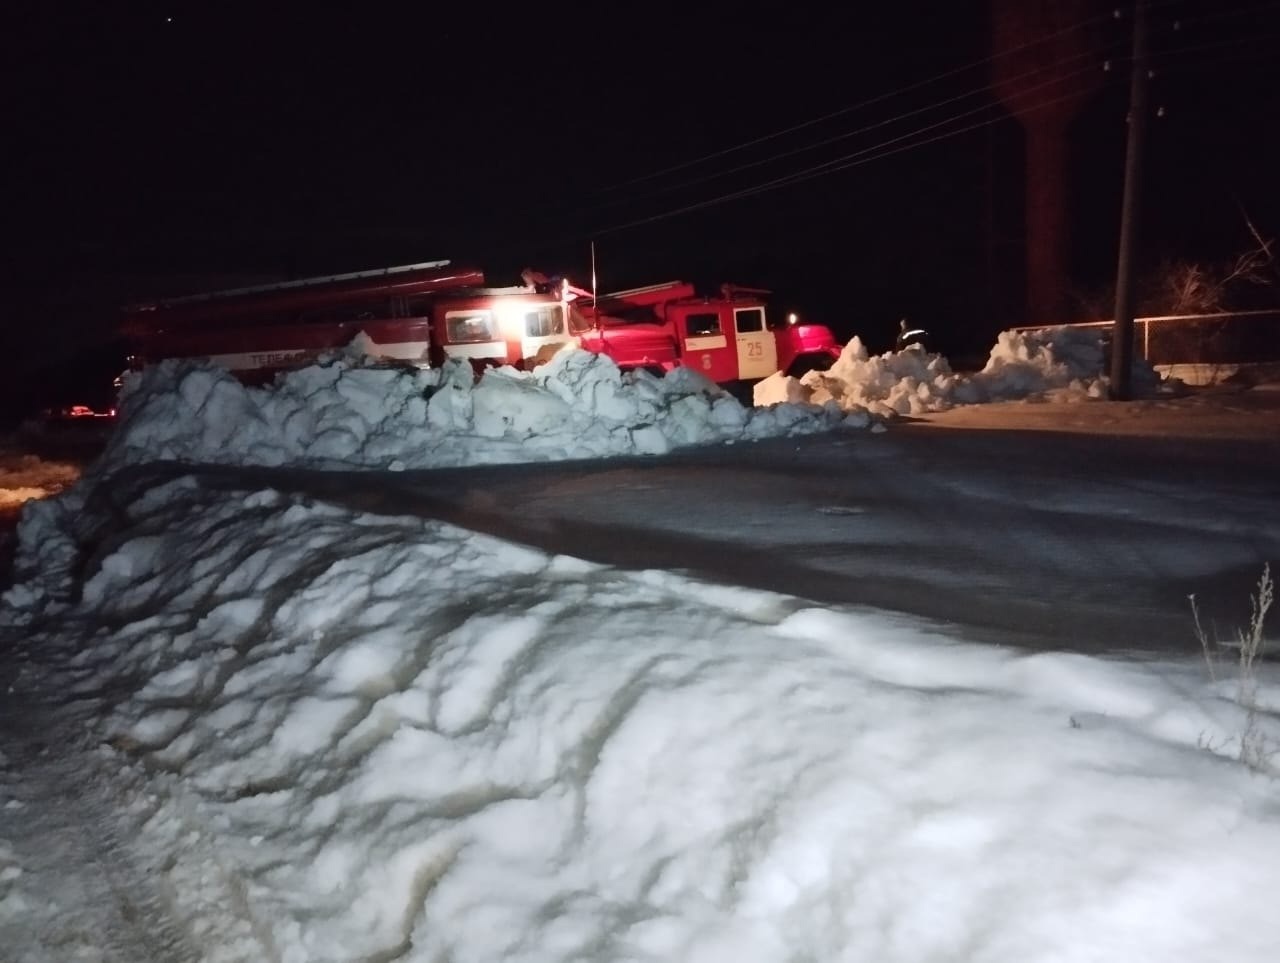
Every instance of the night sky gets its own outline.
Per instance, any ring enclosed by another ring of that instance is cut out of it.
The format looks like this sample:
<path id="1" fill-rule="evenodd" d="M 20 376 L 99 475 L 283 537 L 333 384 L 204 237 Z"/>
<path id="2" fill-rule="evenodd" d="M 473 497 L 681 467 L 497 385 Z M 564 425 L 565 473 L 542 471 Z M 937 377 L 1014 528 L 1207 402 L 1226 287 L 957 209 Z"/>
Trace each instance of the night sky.
<path id="1" fill-rule="evenodd" d="M 129 3 L 25 3 L 6 14 L 8 216 L 4 334 L 30 378 L 13 386 L 30 402 L 112 363 L 111 310 L 127 300 L 239 283 L 447 258 L 482 266 L 493 284 L 514 284 L 526 264 L 588 283 L 592 240 L 605 290 L 676 278 L 771 287 L 778 305 L 887 350 L 901 315 L 934 331 L 944 351 L 984 353 L 999 328 L 1022 320 L 1022 133 L 989 91 L 990 11 L 985 0 L 827 4 L 544 4 L 513 9 L 484 3 L 331 5 L 143 0 Z M 1144 212 L 1144 258 L 1222 259 L 1251 246 L 1241 208 L 1267 237 L 1280 235 L 1280 2 L 1151 0 L 1157 72 Z M 1128 23 L 1100 5 L 1098 69 L 1106 80 L 1072 127 L 1073 288 L 1085 294 L 1108 284 L 1115 265 L 1128 87 Z"/>

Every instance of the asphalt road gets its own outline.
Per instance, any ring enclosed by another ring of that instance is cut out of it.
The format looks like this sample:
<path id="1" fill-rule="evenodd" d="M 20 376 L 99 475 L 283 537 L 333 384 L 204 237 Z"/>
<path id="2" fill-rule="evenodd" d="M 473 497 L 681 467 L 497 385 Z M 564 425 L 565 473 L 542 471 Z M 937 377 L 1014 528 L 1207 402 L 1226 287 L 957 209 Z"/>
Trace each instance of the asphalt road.
<path id="1" fill-rule="evenodd" d="M 687 451 L 669 457 L 488 467 L 370 475 L 237 470 L 208 476 L 210 484 L 270 484 L 375 512 L 422 514 L 543 549 L 624 567 L 678 570 L 703 579 L 783 592 L 826 603 L 887 609 L 942 622 L 972 639 L 1034 647 L 1066 647 L 1094 651 L 1196 648 L 1187 595 L 1195 592 L 1204 615 L 1226 637 L 1248 617 L 1249 596 L 1266 562 L 1280 562 L 1280 438 L 1220 437 L 1191 425 L 1183 435 L 947 427 L 924 420 L 879 434 L 863 431 Z"/>

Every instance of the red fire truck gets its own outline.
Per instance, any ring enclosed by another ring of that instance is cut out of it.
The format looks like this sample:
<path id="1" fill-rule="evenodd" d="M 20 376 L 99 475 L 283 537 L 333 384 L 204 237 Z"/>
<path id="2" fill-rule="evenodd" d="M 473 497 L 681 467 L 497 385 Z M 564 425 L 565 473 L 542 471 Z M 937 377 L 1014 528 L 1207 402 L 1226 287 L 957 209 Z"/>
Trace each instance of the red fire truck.
<path id="1" fill-rule="evenodd" d="M 246 382 L 261 383 L 281 371 L 343 348 L 362 336 L 361 348 L 372 357 L 422 366 L 438 366 L 449 358 L 467 359 L 478 369 L 495 364 L 529 368 L 547 359 L 568 341 L 608 356 L 625 369 L 642 367 L 659 372 L 689 366 L 717 382 L 739 388 L 781 370 L 794 375 L 829 367 L 840 351 L 830 331 L 823 326 L 778 322 L 768 316 L 764 291 L 724 284 L 716 296 L 699 296 L 691 284 L 676 281 L 599 296 L 536 272 L 523 271 L 521 287 L 485 287 L 483 272 L 441 260 L 416 264 L 202 294 L 136 305 L 126 310 L 121 329 L 131 346 L 133 367 L 167 358 L 211 359 Z"/>

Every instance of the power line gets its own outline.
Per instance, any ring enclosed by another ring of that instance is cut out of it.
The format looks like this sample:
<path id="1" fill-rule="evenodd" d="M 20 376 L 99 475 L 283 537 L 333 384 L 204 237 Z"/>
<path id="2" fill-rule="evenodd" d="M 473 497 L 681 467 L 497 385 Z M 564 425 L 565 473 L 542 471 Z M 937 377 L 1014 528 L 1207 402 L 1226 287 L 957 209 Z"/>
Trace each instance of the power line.
<path id="1" fill-rule="evenodd" d="M 992 90 L 991 85 L 987 84 L 937 102 L 920 107 L 862 127 L 759 159 L 655 189 L 637 197 L 633 196 L 606 203 L 600 207 L 614 206 L 679 190 L 759 167 L 902 121 Z M 1098 49 L 1024 72 L 1009 79 L 1006 83 L 1013 83 L 1069 65 L 1080 60 L 1103 56 L 1120 43 L 1116 42 Z M 1235 40 L 1171 48 L 1159 52 L 1163 55 L 1200 51 L 1233 45 L 1241 41 Z M 1219 19 L 1237 15 L 1239 11 L 1202 16 L 1197 20 Z M 1254 12 L 1265 9 L 1280 8 L 1280 2 L 1271 2 L 1244 12 Z M 1086 71 L 1075 71 L 1044 83 L 1068 79 Z M 1127 58 L 1120 58 L 1118 62 L 1126 62 Z M 979 111 L 958 115 L 962 117 Z"/>
<path id="2" fill-rule="evenodd" d="M 1060 36 L 1113 18 L 1113 14 L 1107 12 L 1060 29 L 1042 37 L 919 81 L 835 110 L 803 122 L 641 176 L 632 178 L 598 189 L 599 193 L 606 193 L 656 178 L 775 139 L 922 88 L 989 64 L 999 59 L 1048 42 Z"/>
<path id="3" fill-rule="evenodd" d="M 965 92 L 864 126 L 853 130 L 830 136 L 818 141 L 725 169 L 657 188 L 640 195 L 633 195 L 600 204 L 597 208 L 613 207 L 643 199 L 673 192 L 777 162 L 782 159 L 804 153 L 912 118 L 991 91 L 991 85 L 985 84 Z M 1093 59 L 1111 48 L 1107 47 L 1095 52 L 1081 54 L 1024 72 L 1011 78 L 1009 82 L 1016 82 L 1062 68 L 1084 59 Z M 1060 82 L 1090 71 L 1092 67 L 1065 74 L 1058 74 L 1043 83 Z M 986 104 L 980 110 L 989 109 L 992 105 Z"/>
<path id="4" fill-rule="evenodd" d="M 829 137 L 810 145 L 794 148 L 724 170 L 707 174 L 675 184 L 656 188 L 641 195 L 600 202 L 579 213 L 589 214 L 669 193 L 768 164 L 911 118 L 991 91 L 991 85 L 987 84 L 851 131 Z M 1062 68 L 1083 60 L 1101 56 L 1109 50 L 1108 46 L 1097 51 L 1074 56 L 1023 72 L 1010 79 L 1017 81 L 1052 72 L 1049 78 L 1020 92 L 1015 96 L 1024 96 L 1044 87 L 1063 82 L 1102 67 L 1102 61 L 1064 74 Z M 875 151 L 964 118 L 1000 107 L 994 102 L 955 115 L 827 162 L 831 164 Z"/>
<path id="5" fill-rule="evenodd" d="M 975 115 L 1002 109 L 1000 104 L 989 103 L 946 118 L 878 143 L 798 171 L 705 201 L 684 206 L 671 213 L 681 213 L 799 182 L 886 156 L 894 155 L 908 149 L 1007 119 L 1005 115 L 901 147 L 893 146 Z M 1018 93 L 1018 97 L 1030 94 L 1042 88 L 1061 83 L 1100 67 L 1092 66 L 1051 78 Z M 1077 94 L 1073 91 L 1018 110 L 1033 111 L 1068 100 Z M 652 218 L 639 219 L 606 231 L 633 226 L 669 216 L 663 213 Z"/>
<path id="6" fill-rule="evenodd" d="M 592 191 L 591 194 L 604 194 L 628 185 L 654 179 L 672 171 L 682 169 L 768 141 L 792 132 L 810 127 L 837 116 L 907 93 L 1024 50 L 1030 49 L 1063 35 L 1120 16 L 1110 12 L 1078 22 L 999 53 L 813 119 L 653 173 Z M 585 208 L 579 205 L 578 216 L 588 215 L 672 192 L 768 164 L 906 119 L 988 91 L 992 86 L 985 84 L 969 91 L 845 133 L 834 135 L 812 144 L 784 151 L 722 171 L 701 175 L 676 184 L 658 187 L 640 194 L 586 203 Z M 1027 71 L 1013 78 L 1018 80 L 1049 70 L 1058 69 L 1084 57 L 1105 54 L 1113 45 L 1104 45 L 1096 53 L 1080 55 Z M 539 210 L 549 214 L 562 208 L 566 202 L 552 203 L 548 201 L 528 211 L 529 216 L 536 216 Z M 1165 6 L 1181 0 L 1157 0 L 1152 6 Z"/>
<path id="7" fill-rule="evenodd" d="M 819 124 L 832 119 L 925 87 L 1043 44 L 1069 33 L 1121 17 L 1118 11 L 1109 11 L 1064 27 L 1038 38 L 935 75 L 927 79 L 903 86 L 854 104 L 846 106 L 811 119 L 650 173 L 618 182 L 596 189 L 596 193 L 607 193 L 697 165 Z M 1150 11 L 1177 5 L 1185 0 L 1153 0 L 1147 4 Z M 1014 14 L 1006 14 L 998 23 L 1007 22 Z M 1254 9 L 1263 9 L 1280 4 L 1273 2 Z"/>
<path id="8" fill-rule="evenodd" d="M 596 235 L 607 234 L 650 223 L 778 189 L 855 167 L 1011 119 L 1007 114 L 981 121 L 922 140 L 877 152 L 868 156 L 852 159 L 852 155 L 760 184 L 645 218 L 638 219 L 595 231 Z M 1070 99 L 1076 96 L 1073 92 L 1027 107 L 1020 108 L 1023 112 L 1031 113 Z M 917 136 L 919 132 L 913 132 L 912 136 Z"/>
<path id="9" fill-rule="evenodd" d="M 947 118 L 831 160 L 751 186 L 680 206 L 660 213 L 593 230 L 583 229 L 543 243 L 551 245 L 595 235 L 612 233 L 749 197 L 902 153 L 1009 119 L 1004 116 L 992 118 L 922 139 L 916 139 L 921 135 L 983 112 L 999 108 L 997 104 L 989 104 Z M 1186 54 L 1221 49 L 1252 41 L 1270 39 L 1267 35 L 1172 48 L 1163 52 L 1164 59 L 1180 69 L 1193 69 L 1201 64 L 1182 62 Z M 837 135 L 811 147 L 816 147 L 959 101 L 990 88 L 983 87 L 901 115 L 887 122 L 878 123 L 845 135 Z M 689 181 L 674 188 L 660 189 L 643 196 L 652 196 L 779 160 L 812 148 L 800 148 L 778 153 L 769 158 Z M 1021 92 L 1020 96 L 1055 83 L 1063 82 L 1092 68 L 1084 69 L 1056 76 Z M 1064 95 L 1019 109 L 1034 112 L 1068 99 L 1071 95 Z M 1076 57 L 1019 75 L 1018 79 L 1062 67 L 1080 58 Z M 1149 3 L 1148 9 L 1167 6 L 1178 0 L 1166 0 L 1161 3 Z M 922 87 L 931 81 L 924 81 L 903 90 Z M 1118 58 L 1115 62 L 1124 63 L 1129 58 Z M 616 206 L 615 202 L 607 202 L 604 207 Z M 1023 46 L 1033 46 L 1043 39 Z M 806 123 L 792 129 L 811 125 Z M 772 138 L 758 138 L 757 142 Z M 714 155 L 722 156 L 727 150 Z"/>
<path id="10" fill-rule="evenodd" d="M 817 165 L 743 189 L 679 207 L 665 212 L 596 230 L 594 234 L 608 234 L 756 195 L 859 166 L 1010 119 L 1007 115 L 991 118 L 896 147 L 892 145 L 981 112 L 999 106 L 994 104 L 960 114 L 912 132 Z M 1073 92 L 1019 108 L 1024 113 L 1042 110 L 1076 96 Z M 1178 54 L 1221 48 L 1222 44 L 1206 44 L 1179 49 Z M 1270 39 L 1270 34 L 1260 38 L 1249 39 Z M 1204 66 L 1197 63 L 1182 66 Z"/>

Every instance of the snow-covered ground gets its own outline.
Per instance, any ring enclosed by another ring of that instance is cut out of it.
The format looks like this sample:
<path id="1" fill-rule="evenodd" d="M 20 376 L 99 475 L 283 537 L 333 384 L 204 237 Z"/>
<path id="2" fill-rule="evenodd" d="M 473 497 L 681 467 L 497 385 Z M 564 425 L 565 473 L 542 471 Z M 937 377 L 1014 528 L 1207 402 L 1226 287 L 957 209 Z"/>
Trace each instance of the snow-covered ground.
<path id="1" fill-rule="evenodd" d="M 248 390 L 206 368 L 159 368 L 133 386 L 114 442 L 73 490 L 25 508 L 13 585 L 6 594 L 0 758 L 0 944 L 14 960 L 877 961 L 1271 961 L 1280 933 L 1271 905 L 1280 880 L 1280 794 L 1269 754 L 1280 742 L 1280 679 L 1265 663 L 1245 685 L 1225 662 L 1212 679 L 1201 660 L 1104 658 L 964 642 L 938 624 L 691 579 L 665 570 L 627 571 L 519 546 L 425 517 L 364 512 L 200 469 L 146 486 L 128 473 L 149 460 L 379 469 L 635 454 L 833 430 L 857 438 L 902 414 L 995 397 L 1096 397 L 1101 377 L 1063 361 L 1072 351 L 1003 338 L 983 377 L 961 380 L 918 351 L 869 359 L 852 344 L 832 373 L 778 388 L 798 402 L 749 412 L 696 378 L 623 378 L 600 360 L 571 353 L 532 375 L 405 375 L 343 362 L 298 373 L 274 390 Z M 890 386 L 881 373 L 910 368 Z"/>

